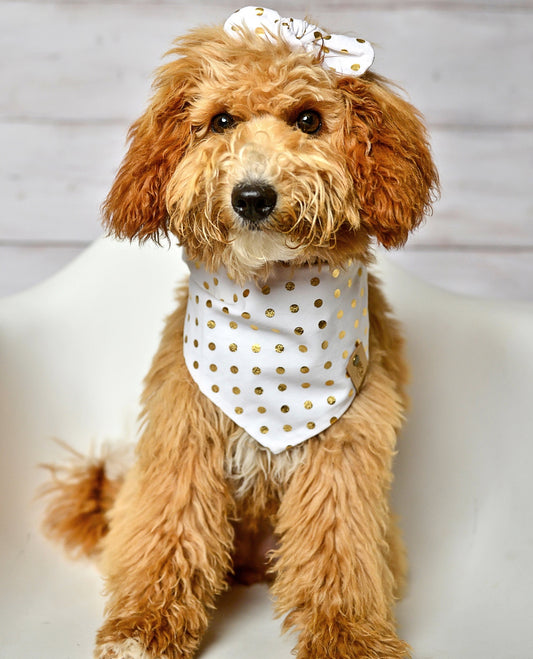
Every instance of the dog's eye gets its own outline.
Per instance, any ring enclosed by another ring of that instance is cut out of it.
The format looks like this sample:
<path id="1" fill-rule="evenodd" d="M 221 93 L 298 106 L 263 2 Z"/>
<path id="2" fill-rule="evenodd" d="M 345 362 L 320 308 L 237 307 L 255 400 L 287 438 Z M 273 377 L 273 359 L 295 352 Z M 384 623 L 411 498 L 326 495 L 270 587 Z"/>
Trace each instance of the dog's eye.
<path id="1" fill-rule="evenodd" d="M 210 125 L 211 131 L 218 133 L 222 133 L 231 128 L 235 125 L 236 121 L 230 114 L 226 113 L 221 113 L 214 116 L 211 121 Z"/>
<path id="2" fill-rule="evenodd" d="M 315 134 L 319 131 L 322 126 L 321 116 L 317 111 L 311 110 L 307 110 L 300 113 L 296 121 L 296 125 L 298 129 L 305 133 L 310 134 Z"/>

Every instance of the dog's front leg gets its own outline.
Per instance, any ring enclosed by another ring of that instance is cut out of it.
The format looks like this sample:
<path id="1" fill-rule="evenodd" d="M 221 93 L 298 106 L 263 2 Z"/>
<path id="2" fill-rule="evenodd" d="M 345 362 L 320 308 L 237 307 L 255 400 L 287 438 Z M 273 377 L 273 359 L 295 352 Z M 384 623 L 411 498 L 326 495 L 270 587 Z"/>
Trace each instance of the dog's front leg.
<path id="1" fill-rule="evenodd" d="M 179 323 L 176 315 L 170 322 L 148 379 L 145 393 L 146 427 L 139 444 L 137 462 L 127 477 L 112 514 L 110 531 L 105 541 L 102 562 L 109 597 L 106 620 L 97 635 L 96 659 L 184 659 L 193 656 L 207 625 L 209 610 L 213 607 L 215 596 L 225 588 L 234 535 L 230 521 L 232 502 L 224 477 L 224 436 L 229 422 L 206 401 L 190 378 L 181 356 Z"/>
<path id="2" fill-rule="evenodd" d="M 374 370 L 353 407 L 320 438 L 311 440 L 305 461 L 293 476 L 280 506 L 277 530 L 280 540 L 276 566 L 276 579 L 273 587 L 279 613 L 286 614 L 285 627 L 299 631 L 297 659 L 398 659 L 409 655 L 408 645 L 397 638 L 392 610 L 394 599 L 394 576 L 389 566 L 392 561 L 388 543 L 390 519 L 388 493 L 391 479 L 390 470 L 396 432 L 401 416 L 401 404 L 386 373 Z"/>

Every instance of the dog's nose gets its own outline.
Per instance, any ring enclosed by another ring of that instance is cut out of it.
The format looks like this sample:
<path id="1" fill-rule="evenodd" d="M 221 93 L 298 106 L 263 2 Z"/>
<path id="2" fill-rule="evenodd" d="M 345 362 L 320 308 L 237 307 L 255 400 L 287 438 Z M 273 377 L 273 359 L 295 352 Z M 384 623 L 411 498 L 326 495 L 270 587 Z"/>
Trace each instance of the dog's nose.
<path id="1" fill-rule="evenodd" d="M 271 214 L 275 207 L 277 200 L 277 194 L 274 188 L 268 184 L 256 182 L 256 183 L 239 184 L 234 187 L 231 198 L 232 207 L 240 217 L 250 222 L 256 223 L 264 220 Z"/>

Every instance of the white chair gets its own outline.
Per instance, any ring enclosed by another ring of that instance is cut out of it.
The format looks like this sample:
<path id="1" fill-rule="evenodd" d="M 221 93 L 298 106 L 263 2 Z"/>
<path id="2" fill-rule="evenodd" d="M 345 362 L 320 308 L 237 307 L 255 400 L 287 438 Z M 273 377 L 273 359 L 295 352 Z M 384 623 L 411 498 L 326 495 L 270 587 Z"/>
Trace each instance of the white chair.
<path id="1" fill-rule="evenodd" d="M 401 634 L 413 645 L 415 659 L 524 659 L 533 656 L 532 614 L 533 496 L 533 308 L 528 305 L 466 299 L 431 287 L 384 262 L 380 264 L 388 296 L 405 327 L 412 367 L 412 409 L 399 445 L 394 492 L 395 508 L 401 514 L 411 563 L 410 588 L 397 610 Z M 61 452 L 49 438 L 59 437 L 84 453 L 106 440 L 134 439 L 141 382 L 155 351 L 164 316 L 172 309 L 174 284 L 184 273 L 178 251 L 152 246 L 136 247 L 102 238 L 61 273 L 32 290 L 0 301 L 0 424 L 1 586 L 0 657 L 8 659 L 88 659 L 103 610 L 100 578 L 92 564 L 71 562 L 42 538 L 38 529 L 40 508 L 33 498 L 45 476 L 36 464 L 61 459 Z M 203 659 L 289 657 L 293 639 L 279 637 L 279 621 L 273 619 L 267 588 L 256 586 L 249 589 L 238 588 L 223 598 L 200 654 Z"/>

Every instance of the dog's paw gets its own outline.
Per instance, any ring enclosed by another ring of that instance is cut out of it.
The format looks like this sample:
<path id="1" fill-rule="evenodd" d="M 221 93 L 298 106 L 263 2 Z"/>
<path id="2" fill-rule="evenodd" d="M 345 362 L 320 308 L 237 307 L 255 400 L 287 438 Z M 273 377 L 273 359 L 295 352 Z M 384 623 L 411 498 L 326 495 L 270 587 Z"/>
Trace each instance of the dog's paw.
<path id="1" fill-rule="evenodd" d="M 352 625 L 347 629 L 340 626 L 336 629 L 334 625 L 326 630 L 322 634 L 302 635 L 297 652 L 297 659 L 410 659 L 410 649 L 408 645 L 387 628 L 379 629 L 365 623 Z"/>
<path id="2" fill-rule="evenodd" d="M 143 648 L 137 640 L 132 638 L 120 642 L 106 643 L 97 647 L 94 654 L 94 659 L 168 659 L 162 655 L 155 657 Z"/>

